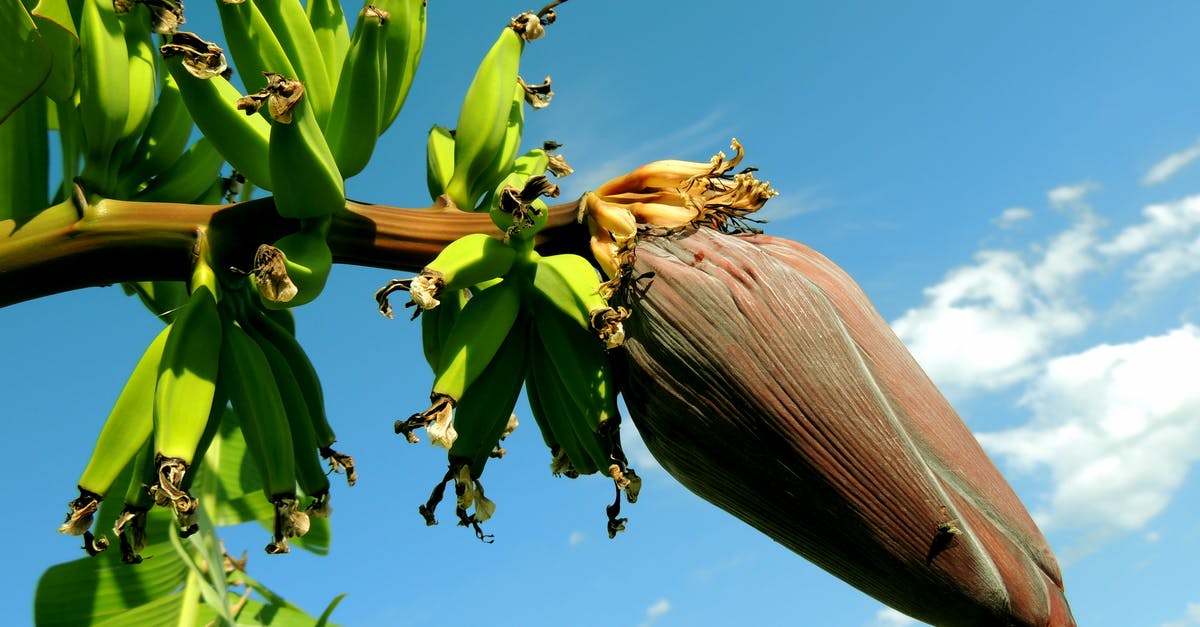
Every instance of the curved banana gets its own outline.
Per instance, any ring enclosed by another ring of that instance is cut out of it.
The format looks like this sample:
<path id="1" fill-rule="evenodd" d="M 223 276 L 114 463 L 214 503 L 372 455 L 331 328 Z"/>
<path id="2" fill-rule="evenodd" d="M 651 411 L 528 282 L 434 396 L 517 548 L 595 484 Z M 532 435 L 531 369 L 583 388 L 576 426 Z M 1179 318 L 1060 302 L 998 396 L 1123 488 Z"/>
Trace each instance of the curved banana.
<path id="1" fill-rule="evenodd" d="M 248 453 L 254 461 L 262 479 L 264 496 L 274 505 L 275 517 L 272 541 L 265 547 L 268 554 L 289 552 L 287 538 L 302 535 L 307 529 L 308 517 L 297 509 L 295 461 L 291 432 L 282 397 L 267 359 L 262 350 L 238 323 L 227 316 L 224 320 L 220 355 L 221 377 L 240 422 Z"/>
<path id="2" fill-rule="evenodd" d="M 350 40 L 348 25 L 340 0 L 308 0 L 305 7 L 308 19 L 323 59 L 330 87 L 336 89 Z"/>
<path id="3" fill-rule="evenodd" d="M 466 390 L 454 408 L 454 427 L 458 435 L 449 451 L 450 462 L 469 465 L 471 479 L 479 479 L 488 460 L 496 454 L 499 440 L 507 434 L 516 404 L 525 380 L 527 368 L 526 362 L 531 338 L 528 318 L 521 316 L 515 322 L 487 367 Z"/>
<path id="4" fill-rule="evenodd" d="M 153 431 L 153 404 L 160 363 L 171 325 L 167 325 L 154 339 L 144 351 L 119 395 L 97 439 L 90 459 L 77 483 L 81 495 L 70 503 L 71 512 L 58 531 L 79 536 L 89 528 L 101 500 L 105 498 L 117 477 L 136 455 Z"/>
<path id="5" fill-rule="evenodd" d="M 155 103 L 155 92 L 158 81 L 156 77 L 156 51 L 152 39 L 149 10 L 146 6 L 135 4 L 127 14 L 120 18 L 127 49 L 128 64 L 128 84 L 129 102 L 126 120 L 122 129 L 121 137 L 136 142 L 141 135 L 150 119 Z"/>
<path id="6" fill-rule="evenodd" d="M 274 190 L 276 211 L 283 217 L 303 219 L 327 217 L 345 207 L 344 183 L 336 161 L 318 123 L 314 109 L 308 102 L 308 97 L 301 97 L 292 110 L 290 123 L 281 122 L 277 119 L 272 121 L 268 148 L 271 177 L 276 183 Z"/>
<path id="7" fill-rule="evenodd" d="M 246 114 L 236 106 L 242 95 L 226 78 L 219 76 L 204 79 L 196 77 L 185 68 L 183 55 L 171 53 L 171 49 L 164 47 L 164 63 L 176 83 L 190 115 L 199 129 L 229 164 L 257 187 L 270 191 L 273 187 L 270 171 L 268 144 L 272 126 L 263 116 Z"/>
<path id="8" fill-rule="evenodd" d="M 281 312 L 290 314 L 290 310 L 273 310 L 247 306 L 247 317 L 261 337 L 269 341 L 284 357 L 291 369 L 306 403 L 317 446 L 322 457 L 329 460 L 331 472 L 345 472 L 348 485 L 354 486 L 357 476 L 353 458 L 332 448 L 337 436 L 328 421 L 321 383 L 317 372 L 306 352 L 294 336 L 294 328 L 284 327 L 277 319 Z"/>
<path id="9" fill-rule="evenodd" d="M 506 275 L 516 259 L 516 250 L 504 242 L 485 234 L 477 233 L 464 236 L 450 243 L 421 272 L 418 276 L 411 279 L 395 279 L 375 294 L 382 314 L 392 318 L 392 310 L 387 298 L 393 291 L 408 290 L 414 303 L 423 310 L 435 308 L 440 304 L 439 296 L 449 290 L 463 289 Z"/>
<path id="10" fill-rule="evenodd" d="M 386 72 L 386 35 L 392 26 L 388 14 L 369 4 L 360 11 L 333 98 L 332 107 L 325 129 L 325 136 L 342 177 L 349 178 L 360 172 L 369 162 L 380 133 L 382 94 Z"/>
<path id="11" fill-rule="evenodd" d="M 207 137 L 200 137 L 166 170 L 149 182 L 146 187 L 134 195 L 134 200 L 143 201 L 174 202 L 189 202 L 201 196 L 215 184 L 220 181 L 220 171 L 225 162 L 223 157 Z"/>
<path id="12" fill-rule="evenodd" d="M 468 300 L 470 291 L 462 289 L 443 291 L 440 296 L 440 303 L 438 307 L 421 311 L 419 318 L 421 323 L 422 347 L 423 353 L 431 370 L 436 372 L 440 361 L 443 347 L 456 319 Z"/>
<path id="13" fill-rule="evenodd" d="M 516 321 L 521 305 L 521 288 L 519 280 L 503 280 L 469 299 L 456 319 L 443 347 L 431 393 L 432 406 L 426 411 L 396 423 L 396 432 L 405 435 L 412 442 L 418 441 L 412 431 L 422 426 L 426 427 L 432 443 L 448 449 L 453 445 L 456 435 L 452 422 L 454 407 L 472 383 L 484 372 Z"/>
<path id="14" fill-rule="evenodd" d="M 285 52 L 296 73 L 288 74 L 278 70 L 266 69 L 298 79 L 305 84 L 307 98 L 322 129 L 328 119 L 333 101 L 333 91 L 320 46 L 304 8 L 299 0 L 250 0 L 259 10 Z"/>
<path id="15" fill-rule="evenodd" d="M 303 493 L 313 499 L 306 511 L 322 517 L 327 517 L 330 511 L 328 504 L 329 498 L 330 482 L 321 462 L 315 434 L 306 399 L 292 367 L 287 358 L 266 335 L 259 331 L 259 325 L 265 324 L 260 315 L 249 311 L 242 322 L 242 327 L 260 348 L 269 365 L 281 398 L 289 426 L 295 464 L 295 476 Z M 250 305 L 245 308 L 252 311 L 254 306 Z"/>
<path id="16" fill-rule="evenodd" d="M 429 132 L 427 140 L 426 172 L 427 186 L 431 199 L 435 201 L 444 194 L 454 171 L 454 154 L 455 140 L 454 133 L 448 129 L 439 125 L 434 125 Z"/>
<path id="17" fill-rule="evenodd" d="M 159 81 L 159 92 L 145 129 L 141 134 L 130 158 L 122 167 L 121 178 L 123 184 L 131 188 L 162 173 L 179 158 L 187 146 L 194 124 L 175 79 L 169 72 L 163 72 Z"/>
<path id="18" fill-rule="evenodd" d="M 279 39 L 257 4 L 251 1 L 229 2 L 218 0 L 217 5 L 222 28 L 229 53 L 232 57 L 246 93 L 255 93 L 265 88 L 268 82 L 264 73 L 271 72 L 295 78 L 298 74 Z"/>
<path id="19" fill-rule="evenodd" d="M 222 326 L 217 304 L 218 294 L 216 276 L 208 264 L 206 243 L 202 235 L 191 285 L 191 295 L 172 323 L 164 346 L 154 393 L 153 410 L 155 460 L 158 477 L 152 492 L 158 502 L 169 502 L 182 521 L 194 515 L 198 503 L 183 487 L 185 474 L 192 465 L 208 424 L 216 396 Z"/>
<path id="20" fill-rule="evenodd" d="M 543 299 L 567 317 L 602 340 L 606 349 L 611 349 L 621 345 L 625 336 L 623 322 L 630 314 L 623 308 L 611 308 L 602 292 L 602 285 L 598 274 L 589 261 L 579 255 L 569 254 L 536 257 L 533 286 L 539 298 Z"/>
<path id="21" fill-rule="evenodd" d="M 465 210 L 488 211 L 493 203 L 498 187 L 514 169 L 514 161 L 518 155 L 524 127 L 525 89 L 518 83 L 515 88 L 507 122 L 501 143 L 494 153 L 490 162 L 480 173 L 479 178 L 467 183 L 472 197 L 481 199 L 473 208 L 461 207 Z M 523 180 L 517 187 L 523 187 Z"/>
<path id="22" fill-rule="evenodd" d="M 78 108 L 84 133 L 86 161 L 85 169 L 105 168 L 118 141 L 123 135 L 130 109 L 130 63 L 121 21 L 108 0 L 82 0 L 79 12 L 79 34 L 80 40 L 78 80 L 79 96 Z"/>
<path id="23" fill-rule="evenodd" d="M 386 87 L 382 95 L 380 134 L 389 128 L 402 108 L 414 79 L 422 52 L 426 34 L 426 0 L 380 0 L 375 6 L 391 15 L 392 24 L 387 33 L 387 50 Z"/>
<path id="24" fill-rule="evenodd" d="M 472 188 L 492 163 L 503 144 L 512 108 L 513 91 L 516 87 L 521 54 L 524 47 L 524 40 L 512 25 L 505 27 L 480 64 L 464 98 L 456 129 L 454 174 L 445 192 L 456 206 L 465 211 L 473 210 L 479 198 L 487 190 L 479 191 Z"/>
<path id="25" fill-rule="evenodd" d="M 145 547 L 147 515 L 155 503 L 149 492 L 150 487 L 155 484 L 157 475 L 154 459 L 154 442 L 152 437 L 147 437 L 139 447 L 132 464 L 130 477 L 124 496 L 124 507 L 114 522 L 113 531 L 119 540 L 123 564 L 139 564 L 143 560 L 139 554 Z"/>
<path id="26" fill-rule="evenodd" d="M 309 221 L 302 230 L 284 236 L 271 245 L 260 245 L 256 256 L 253 281 L 264 306 L 271 309 L 298 306 L 312 301 L 321 293 L 332 267 L 332 255 L 326 239 L 329 223 L 328 218 L 318 221 Z"/>

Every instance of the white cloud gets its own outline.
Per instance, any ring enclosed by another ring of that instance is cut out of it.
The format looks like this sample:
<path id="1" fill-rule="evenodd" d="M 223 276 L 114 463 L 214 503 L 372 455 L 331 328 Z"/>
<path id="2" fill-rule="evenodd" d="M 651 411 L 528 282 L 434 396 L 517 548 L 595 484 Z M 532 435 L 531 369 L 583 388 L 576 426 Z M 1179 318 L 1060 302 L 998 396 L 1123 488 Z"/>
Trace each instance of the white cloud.
<path id="1" fill-rule="evenodd" d="M 656 622 L 670 611 L 672 606 L 667 598 L 661 598 L 646 608 L 645 616 L 639 627 L 649 627 Z"/>
<path id="2" fill-rule="evenodd" d="M 1186 614 L 1183 618 L 1165 623 L 1160 627 L 1192 627 L 1200 625 L 1200 603 L 1188 603 L 1186 609 Z"/>
<path id="3" fill-rule="evenodd" d="M 1134 284 L 1135 291 L 1144 293 L 1159 290 L 1188 275 L 1200 272 L 1200 195 L 1186 197 L 1172 202 L 1149 205 L 1142 210 L 1143 221 L 1125 228 L 1112 239 L 1099 247 L 1101 253 L 1114 260 L 1120 261 L 1136 256 L 1128 273 Z"/>
<path id="4" fill-rule="evenodd" d="M 1083 203 L 1087 195 L 1091 192 L 1099 189 L 1099 185 L 1090 181 L 1085 181 L 1080 183 L 1069 185 L 1064 185 L 1051 189 L 1047 194 L 1047 198 L 1053 207 L 1060 209 L 1075 207 Z"/>
<path id="5" fill-rule="evenodd" d="M 1193 445 L 1200 437 L 1200 388 L 1194 385 L 1195 372 L 1200 371 L 1200 328 L 1187 324 L 1166 334 L 1118 345 L 1103 344 L 1082 352 L 1051 359 L 1021 401 L 1033 413 L 1029 424 L 1006 430 L 976 435 L 987 450 L 1019 471 L 1049 470 L 1054 481 L 1044 501 L 1034 508 L 1034 516 L 1044 528 L 1082 532 L 1093 542 L 1143 527 L 1165 508 L 1193 462 L 1200 458 L 1200 450 Z"/>
<path id="6" fill-rule="evenodd" d="M 570 546 L 576 546 L 580 544 L 584 541 L 585 537 L 584 533 L 580 531 L 573 531 L 568 538 L 568 542 Z"/>
<path id="7" fill-rule="evenodd" d="M 1041 248 L 1024 252 L 1005 250 L 979 251 L 973 264 L 951 270 L 940 283 L 925 289 L 926 304 L 909 310 L 891 325 L 936 383 L 956 390 L 1001 389 L 1032 377 L 1057 340 L 1083 332 L 1090 318 L 1090 312 L 1078 304 L 1073 287 L 1082 275 L 1098 267 L 1094 252 L 1099 221 L 1087 210 L 1077 212 L 1073 225 Z"/>
<path id="8" fill-rule="evenodd" d="M 1163 183 L 1187 166 L 1200 157 L 1200 139 L 1190 146 L 1180 151 L 1171 154 L 1159 161 L 1148 170 L 1142 180 L 1142 184 L 1149 186 Z"/>
<path id="9" fill-rule="evenodd" d="M 1033 217 L 1033 211 L 1025 207 L 1015 206 L 1003 210 L 1000 215 L 992 219 L 992 223 L 1002 229 L 1010 229 L 1014 228 L 1023 222 Z"/>
<path id="10" fill-rule="evenodd" d="M 877 612 L 872 621 L 867 624 L 867 627 L 913 627 L 925 624 L 902 613 L 890 607 L 883 607 Z"/>

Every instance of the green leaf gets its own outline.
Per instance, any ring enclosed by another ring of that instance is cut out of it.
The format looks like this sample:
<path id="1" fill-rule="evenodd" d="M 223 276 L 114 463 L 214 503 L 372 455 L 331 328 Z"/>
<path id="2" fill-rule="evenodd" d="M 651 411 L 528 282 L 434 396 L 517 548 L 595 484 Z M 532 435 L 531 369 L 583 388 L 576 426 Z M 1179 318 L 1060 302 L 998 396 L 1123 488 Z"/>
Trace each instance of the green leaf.
<path id="1" fill-rule="evenodd" d="M 34 606 L 35 622 L 39 625 L 82 625 L 95 624 L 169 595 L 180 588 L 188 569 L 167 540 L 146 546 L 142 554 L 144 560 L 140 565 L 121 564 L 119 551 L 114 548 L 94 557 L 87 557 L 50 567 L 40 578 L 37 587 Z M 165 529 L 171 522 L 171 515 L 165 510 L 153 510 L 148 521 L 148 529 Z"/>
<path id="2" fill-rule="evenodd" d="M 15 0 L 8 0 L 0 6 L 0 39 L 4 44 L 0 49 L 0 99 L 0 123 L 8 118 L 11 113 L 42 87 L 50 74 L 52 63 L 52 52 L 23 5 Z"/>

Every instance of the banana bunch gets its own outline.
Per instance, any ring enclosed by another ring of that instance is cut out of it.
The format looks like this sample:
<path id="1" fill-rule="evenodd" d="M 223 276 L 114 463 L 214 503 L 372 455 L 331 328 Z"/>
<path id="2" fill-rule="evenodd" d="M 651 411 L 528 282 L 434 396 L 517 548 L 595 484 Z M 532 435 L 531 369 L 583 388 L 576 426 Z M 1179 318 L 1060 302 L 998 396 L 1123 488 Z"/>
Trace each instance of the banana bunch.
<path id="1" fill-rule="evenodd" d="M 438 126 L 431 129 L 427 146 L 427 180 L 431 197 L 465 211 L 485 211 L 492 207 L 495 189 L 514 168 L 514 161 L 519 151 L 524 125 L 524 107 L 528 101 L 535 109 L 545 106 L 549 100 L 549 79 L 543 86 L 529 86 L 519 76 L 520 59 L 526 42 L 542 36 L 545 24 L 554 19 L 551 11 L 545 15 L 525 13 L 513 18 L 484 56 L 467 90 L 454 132 Z"/>
<path id="2" fill-rule="evenodd" d="M 350 485 L 357 481 L 353 459 L 332 449 L 335 437 L 326 417 L 320 382 L 310 360 L 293 335 L 290 312 L 273 312 L 265 309 L 244 283 L 235 282 L 226 290 L 211 266 L 206 236 L 201 236 L 187 298 L 142 355 L 103 427 L 91 458 L 78 481 L 79 497 L 70 502 L 70 512 L 59 531 L 85 537 L 85 547 L 92 555 L 108 547 L 107 536 L 91 532 L 93 517 L 125 468 L 132 467 L 132 477 L 123 494 L 125 506 L 114 526 L 125 562 L 136 563 L 145 539 L 146 514 L 153 505 L 172 508 L 181 536 L 197 531 L 198 500 L 189 492 L 202 460 L 231 403 L 249 454 L 257 467 L 265 497 L 274 505 L 274 530 L 268 553 L 288 552 L 288 538 L 302 536 L 308 529 L 310 516 L 328 517 L 330 482 L 321 458 L 328 459 L 332 471 L 344 472 Z"/>
<path id="3" fill-rule="evenodd" d="M 518 424 L 512 411 L 523 387 L 528 393 L 535 420 L 552 455 L 551 472 L 570 477 L 598 473 L 611 477 L 619 499 L 607 508 L 610 536 L 623 529 L 624 519 L 619 517 L 621 491 L 631 503 L 636 500 L 640 482 L 621 449 L 615 388 L 606 353 L 624 340 L 623 323 L 629 312 L 607 306 L 598 272 L 583 258 L 576 255 L 542 256 L 533 250 L 533 236 L 545 223 L 512 221 L 512 214 L 493 213 L 493 220 L 509 234 L 504 240 L 477 233 L 451 242 L 416 278 L 392 280 L 375 294 L 382 314 L 393 316 L 389 295 L 405 290 L 422 323 L 422 348 L 434 375 L 430 408 L 394 423 L 396 432 L 417 443 L 416 431 L 423 427 L 432 443 L 448 450 L 448 471 L 419 511 L 428 524 L 436 524 L 435 511 L 449 482 L 454 481 L 459 525 L 472 527 L 480 540 L 489 540 L 479 526 L 494 513 L 495 504 L 484 496 L 480 478 L 489 459 L 505 454 L 499 444 Z M 536 182 L 509 196 L 526 207 L 538 200 L 536 192 L 545 188 Z M 534 157 L 545 167 L 545 151 Z"/>

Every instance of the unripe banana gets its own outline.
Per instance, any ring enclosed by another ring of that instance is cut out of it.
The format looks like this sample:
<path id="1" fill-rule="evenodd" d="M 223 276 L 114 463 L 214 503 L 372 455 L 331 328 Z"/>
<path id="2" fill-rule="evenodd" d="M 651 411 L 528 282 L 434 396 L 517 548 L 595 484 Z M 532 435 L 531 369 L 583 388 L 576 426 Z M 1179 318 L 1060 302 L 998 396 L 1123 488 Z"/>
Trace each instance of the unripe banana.
<path id="1" fill-rule="evenodd" d="M 206 79 L 197 78 L 185 69 L 183 55 L 164 54 L 164 63 L 177 85 L 189 113 L 199 129 L 230 165 L 257 187 L 270 191 L 273 187 L 270 171 L 268 144 L 272 126 L 263 116 L 246 114 L 236 106 L 242 95 L 225 77 L 216 76 Z"/>
<path id="2" fill-rule="evenodd" d="M 332 255 L 326 240 L 328 220 L 323 220 L 319 226 L 311 226 L 283 237 L 270 246 L 260 246 L 255 262 L 253 279 L 263 305 L 268 308 L 282 308 L 298 306 L 312 301 L 321 293 L 332 267 Z"/>
<path id="3" fill-rule="evenodd" d="M 559 192 L 558 186 L 552 183 L 543 175 L 529 176 L 521 172 L 511 172 L 496 189 L 493 200 L 489 199 L 483 204 L 488 207 L 489 215 L 496 227 L 502 231 L 507 239 L 529 243 L 548 223 L 548 208 L 540 196 L 557 196 Z"/>
<path id="4" fill-rule="evenodd" d="M 505 28 L 483 59 L 466 93 L 456 127 L 455 160 L 454 174 L 445 192 L 457 207 L 465 211 L 473 210 L 478 200 L 487 190 L 473 190 L 472 186 L 487 170 L 502 146 L 512 108 L 513 91 L 517 86 L 517 78 L 524 39 L 512 26 Z"/>
<path id="5" fill-rule="evenodd" d="M 405 434 L 410 441 L 416 441 L 411 431 L 425 425 L 432 443 L 450 449 L 456 436 L 452 423 L 454 406 L 469 387 L 487 367 L 513 326 L 521 308 L 521 288 L 517 279 L 501 281 L 469 299 L 456 319 L 443 347 L 431 394 L 432 405 L 430 409 L 396 424 L 397 433 Z"/>
<path id="6" fill-rule="evenodd" d="M 223 157 L 207 137 L 200 137 L 164 172 L 155 177 L 145 188 L 134 195 L 135 200 L 153 202 L 189 202 L 199 197 L 221 180 L 220 171 L 225 162 Z"/>
<path id="7" fill-rule="evenodd" d="M 233 319 L 225 318 L 221 349 L 221 376 L 240 422 L 248 453 L 258 469 L 263 482 L 263 493 L 275 506 L 275 520 L 272 542 L 265 548 L 269 554 L 289 552 L 287 538 L 301 535 L 306 529 L 307 517 L 296 509 L 295 492 L 295 460 L 291 434 L 281 395 L 266 357 L 254 340 Z"/>
<path id="8" fill-rule="evenodd" d="M 527 370 L 526 359 L 530 341 L 529 320 L 523 316 L 517 319 L 485 370 L 466 390 L 454 408 L 454 427 L 458 435 L 448 453 L 453 465 L 456 459 L 469 466 L 472 480 L 480 477 L 487 462 L 496 450 L 499 440 L 506 434 L 514 408 L 523 386 Z"/>
<path id="9" fill-rule="evenodd" d="M 155 62 L 156 50 L 152 42 L 149 11 L 145 6 L 135 4 L 128 13 L 118 19 L 122 22 L 123 31 L 127 49 L 128 63 L 128 74 L 125 78 L 128 82 L 129 102 L 126 120 L 122 130 L 121 137 L 136 144 L 137 140 L 145 129 L 154 108 L 155 91 L 157 83 Z"/>
<path id="10" fill-rule="evenodd" d="M 587 417 L 573 401 L 545 348 L 536 336 L 530 347 L 528 387 L 537 398 L 537 406 L 534 417 L 540 424 L 545 423 L 544 430 L 552 433 L 558 448 L 552 459 L 552 472 L 572 478 L 592 474 L 600 470 L 603 460 L 597 457 L 599 443 L 596 437 L 588 432 Z"/>
<path id="11" fill-rule="evenodd" d="M 138 453 L 152 433 L 154 397 L 160 362 L 171 326 L 167 325 L 154 339 L 142 354 L 117 399 L 96 441 L 92 455 L 78 482 L 80 497 L 70 503 L 72 511 L 58 531 L 78 536 L 89 528 L 100 501 L 105 498 L 117 477 Z"/>
<path id="12" fill-rule="evenodd" d="M 533 298 L 543 300 L 563 315 L 602 340 L 608 349 L 618 347 L 624 340 L 623 322 L 628 316 L 627 310 L 611 308 L 601 292 L 601 284 L 598 273 L 585 258 L 571 253 L 536 258 Z"/>
<path id="13" fill-rule="evenodd" d="M 124 496 L 124 508 L 114 522 L 113 531 L 119 540 L 123 563 L 130 564 L 142 563 L 142 558 L 139 554 L 144 548 L 146 541 L 147 514 L 154 504 L 154 499 L 150 496 L 149 489 L 156 481 L 157 474 L 154 459 L 154 442 L 152 437 L 147 437 L 144 443 L 140 446 L 132 463 L 130 477 Z"/>
<path id="14" fill-rule="evenodd" d="M 514 169 L 514 161 L 519 151 L 524 125 L 525 89 L 518 83 L 515 87 L 509 115 L 501 143 L 494 153 L 490 162 L 480 173 L 478 178 L 467 183 L 472 197 L 482 199 L 472 208 L 460 207 L 465 210 L 488 211 L 493 204 L 497 188 Z M 517 188 L 523 187 L 523 180 Z"/>
<path id="15" fill-rule="evenodd" d="M 267 86 L 266 71 L 290 77 L 299 76 L 281 42 L 256 3 L 250 1 L 232 2 L 217 0 L 218 10 L 229 53 L 232 57 L 246 93 L 255 93 Z"/>
<path id="16" fill-rule="evenodd" d="M 207 246 L 202 235 L 199 248 L 200 252 L 191 281 L 191 295 L 173 322 L 164 346 L 155 389 L 153 406 L 155 450 L 158 479 L 156 500 L 169 500 L 179 516 L 185 518 L 194 514 L 198 502 L 181 487 L 187 470 L 191 467 L 207 426 L 216 395 L 222 328 L 221 317 L 218 311 L 216 278 L 207 261 Z"/>
<path id="17" fill-rule="evenodd" d="M 307 97 L 302 97 L 293 109 L 290 124 L 272 120 L 269 147 L 269 163 L 272 180 L 276 182 L 274 190 L 276 211 L 283 217 L 303 219 L 327 217 L 345 207 L 344 183 L 336 161 L 322 132 Z"/>
<path id="18" fill-rule="evenodd" d="M 286 53 L 296 73 L 284 75 L 296 78 L 305 84 L 307 98 L 322 129 L 329 117 L 333 98 L 331 84 L 318 41 L 300 0 L 251 0 L 259 9 Z"/>
<path id="19" fill-rule="evenodd" d="M 375 294 L 383 315 L 391 317 L 391 308 L 387 301 L 388 294 L 399 289 L 409 289 L 413 302 L 422 309 L 431 309 L 439 305 L 439 295 L 448 290 L 464 289 L 507 274 L 516 256 L 516 251 L 506 243 L 485 234 L 477 233 L 461 237 L 447 245 L 434 260 L 427 265 L 418 276 L 410 280 L 394 280 Z"/>
<path id="20" fill-rule="evenodd" d="M 131 188 L 162 173 L 179 158 L 187 146 L 192 132 L 193 122 L 175 79 L 168 71 L 161 74 L 158 97 L 146 127 L 141 135 L 130 159 L 124 166 L 121 175 L 123 185 Z"/>
<path id="21" fill-rule="evenodd" d="M 122 287 L 127 295 L 136 295 L 147 309 L 165 323 L 170 323 L 174 318 L 176 313 L 188 299 L 187 283 L 183 281 L 146 281 L 122 283 Z"/>
<path id="22" fill-rule="evenodd" d="M 322 55 L 330 86 L 335 89 L 341 74 L 343 62 L 350 42 L 349 29 L 340 0 L 309 0 L 305 5 L 307 16 Z"/>
<path id="23" fill-rule="evenodd" d="M 294 336 L 294 328 L 283 327 L 278 320 L 282 312 L 288 314 L 287 319 L 291 319 L 290 310 L 273 310 L 247 307 L 249 319 L 261 336 L 269 340 L 284 357 L 291 368 L 306 402 L 316 441 L 322 457 L 328 459 L 333 472 L 345 472 L 348 485 L 353 486 L 357 478 L 353 457 L 331 449 L 337 437 L 328 420 L 321 383 L 317 372 L 306 352 Z"/>
<path id="24" fill-rule="evenodd" d="M 386 88 L 382 93 L 380 134 L 390 127 L 402 108 L 414 79 L 422 52 L 426 34 L 426 0 L 382 0 L 375 5 L 390 15 L 393 24 L 387 32 L 387 47 Z"/>
<path id="25" fill-rule="evenodd" d="M 455 140 L 454 135 L 450 130 L 435 124 L 429 131 L 427 142 L 427 167 L 426 176 L 428 189 L 431 199 L 435 201 L 444 194 L 454 171 L 454 152 Z"/>
<path id="26" fill-rule="evenodd" d="M 125 128 L 130 108 L 129 77 L 130 64 L 121 22 L 114 11 L 112 3 L 106 0 L 82 0 L 79 16 L 79 35 L 80 39 L 78 84 L 79 88 L 79 111 L 83 129 L 89 165 L 96 168 L 104 168 Z"/>
<path id="27" fill-rule="evenodd" d="M 380 133 L 382 94 L 386 72 L 386 34 L 391 27 L 389 16 L 372 5 L 367 5 L 359 14 L 333 99 L 332 110 L 325 128 L 325 136 L 343 178 L 349 178 L 360 172 L 369 161 Z"/>
<path id="28" fill-rule="evenodd" d="M 456 319 L 468 300 L 470 291 L 462 289 L 455 290 L 444 290 L 440 295 L 440 303 L 437 307 L 421 311 L 419 318 L 421 324 L 422 344 L 423 353 L 431 370 L 436 372 L 440 361 L 443 347 Z"/>
<path id="29" fill-rule="evenodd" d="M 247 312 L 242 327 L 260 348 L 268 363 L 281 398 L 289 426 L 295 464 L 295 476 L 303 493 L 314 500 L 308 510 L 318 512 L 320 516 L 327 516 L 330 483 L 320 459 L 315 433 L 305 397 L 292 367 L 283 353 L 278 350 L 270 339 L 257 330 L 262 321 L 256 313 Z M 248 303 L 246 310 L 253 310 L 253 305 Z"/>

